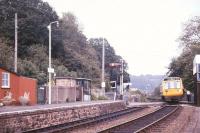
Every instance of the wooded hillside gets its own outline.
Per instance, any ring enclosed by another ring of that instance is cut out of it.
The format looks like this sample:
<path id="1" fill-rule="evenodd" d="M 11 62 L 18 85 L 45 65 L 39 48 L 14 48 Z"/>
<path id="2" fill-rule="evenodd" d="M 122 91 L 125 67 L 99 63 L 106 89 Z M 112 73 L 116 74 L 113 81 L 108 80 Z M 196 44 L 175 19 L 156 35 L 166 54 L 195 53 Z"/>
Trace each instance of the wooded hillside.
<path id="1" fill-rule="evenodd" d="M 68 76 L 77 77 L 88 78 L 92 79 L 96 87 L 100 87 L 101 71 L 101 61 L 102 57 L 101 53 L 102 45 L 102 38 L 95 38 L 89 39 L 84 35 L 79 27 L 79 24 L 76 17 L 71 13 L 64 13 L 61 19 L 49 4 L 40 0 L 1 0 L 0 3 L 0 65 L 9 69 L 13 71 L 14 57 L 14 14 L 17 13 L 18 15 L 18 73 L 22 75 L 32 77 L 38 79 L 38 84 L 43 84 L 47 82 L 48 75 L 47 71 L 48 65 L 48 43 L 49 36 L 47 27 L 50 22 L 58 20 L 59 22 L 59 27 L 56 27 L 56 25 L 52 24 L 52 66 L 55 70 L 57 76 Z M 105 60 L 107 65 L 112 62 L 119 62 L 122 57 L 116 54 L 114 49 L 106 39 L 106 48 L 105 52 L 106 56 Z M 119 70 L 115 70 L 111 76 L 110 72 L 110 68 L 106 67 L 106 71 L 107 81 L 111 80 L 109 79 L 110 74 L 112 79 L 119 75 Z M 125 63 L 124 71 L 125 81 L 129 81 L 129 74 L 126 72 L 127 68 L 127 63 Z"/>

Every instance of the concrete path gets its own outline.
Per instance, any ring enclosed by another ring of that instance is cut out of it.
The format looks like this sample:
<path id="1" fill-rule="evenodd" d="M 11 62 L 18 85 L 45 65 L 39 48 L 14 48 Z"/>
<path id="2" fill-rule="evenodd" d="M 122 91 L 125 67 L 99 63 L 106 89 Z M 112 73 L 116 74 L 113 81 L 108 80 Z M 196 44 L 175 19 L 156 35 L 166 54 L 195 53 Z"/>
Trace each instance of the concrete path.
<path id="1" fill-rule="evenodd" d="M 200 133 L 200 107 L 193 107 L 195 108 L 191 118 L 188 124 L 186 125 L 185 126 L 184 130 L 181 132 L 186 133 Z"/>

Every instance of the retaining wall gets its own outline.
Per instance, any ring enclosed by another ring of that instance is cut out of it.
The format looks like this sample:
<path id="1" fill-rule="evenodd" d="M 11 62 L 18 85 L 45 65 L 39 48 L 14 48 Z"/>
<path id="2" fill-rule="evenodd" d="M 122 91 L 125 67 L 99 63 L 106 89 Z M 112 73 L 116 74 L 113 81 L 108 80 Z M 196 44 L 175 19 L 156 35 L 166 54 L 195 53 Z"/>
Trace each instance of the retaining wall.
<path id="1" fill-rule="evenodd" d="M 82 105 L 71 107 L 63 107 L 44 109 L 35 110 L 31 111 L 32 110 L 26 111 L 18 111 L 6 113 L 1 113 L 0 116 L 0 131 L 1 133 L 8 132 L 20 132 L 38 128 L 47 127 L 51 125 L 55 125 L 59 124 L 78 120 L 84 118 L 97 116 L 102 114 L 114 112 L 125 108 L 126 107 L 124 103 L 124 102 L 119 101 L 115 101 L 115 102 L 102 103 L 87 105 Z"/>

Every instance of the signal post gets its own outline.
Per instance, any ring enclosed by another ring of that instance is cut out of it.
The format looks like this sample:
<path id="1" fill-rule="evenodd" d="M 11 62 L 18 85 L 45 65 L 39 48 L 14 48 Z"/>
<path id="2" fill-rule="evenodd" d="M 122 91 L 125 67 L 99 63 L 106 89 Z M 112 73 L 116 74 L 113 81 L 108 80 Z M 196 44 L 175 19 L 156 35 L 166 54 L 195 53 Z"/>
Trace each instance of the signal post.
<path id="1" fill-rule="evenodd" d="M 123 60 L 119 60 L 122 62 L 118 63 L 111 63 L 108 65 L 112 68 L 120 68 L 120 94 L 123 95 Z M 112 80 L 112 82 L 113 82 L 113 81 Z M 116 81 L 115 80 L 115 82 L 116 82 Z M 116 86 L 115 85 L 115 87 L 116 87 Z"/>

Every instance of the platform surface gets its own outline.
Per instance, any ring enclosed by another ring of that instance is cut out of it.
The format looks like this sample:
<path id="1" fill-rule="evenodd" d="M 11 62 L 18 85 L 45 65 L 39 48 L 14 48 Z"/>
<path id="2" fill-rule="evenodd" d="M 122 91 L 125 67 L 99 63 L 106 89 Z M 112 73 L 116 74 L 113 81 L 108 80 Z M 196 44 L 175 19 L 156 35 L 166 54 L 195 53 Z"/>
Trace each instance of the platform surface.
<path id="1" fill-rule="evenodd" d="M 1 106 L 0 109 L 0 114 L 8 113 L 21 112 L 31 112 L 39 110 L 46 110 L 51 109 L 62 108 L 66 108 L 86 106 L 100 104 L 104 104 L 109 103 L 118 102 L 121 100 L 116 101 L 108 100 L 100 100 L 98 101 L 79 102 L 73 102 L 69 103 L 57 104 L 47 104 L 41 105 L 25 106 Z"/>
<path id="2" fill-rule="evenodd" d="M 26 106 L 4 106 L 0 107 L 0 115 L 5 113 L 26 112 L 31 112 L 39 110 L 44 110 L 60 108 L 65 108 L 78 107 L 91 105 L 102 104 L 117 102 L 123 101 L 121 100 L 114 101 L 112 100 L 98 100 L 100 101 L 96 101 L 80 102 L 75 102 L 59 104 L 49 104 L 51 105 L 47 104 L 42 105 Z M 164 103 L 162 102 L 133 102 L 128 105 L 128 107 L 137 106 L 146 106 L 161 105 Z"/>
<path id="3" fill-rule="evenodd" d="M 128 106 L 130 107 L 135 106 L 153 106 L 162 105 L 166 103 L 164 102 L 132 102 L 131 104 L 130 102 Z"/>

